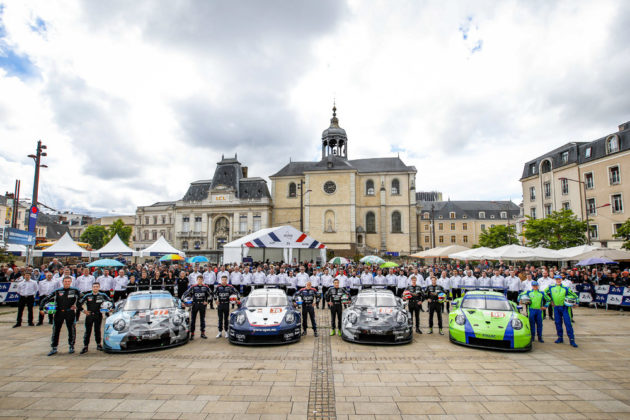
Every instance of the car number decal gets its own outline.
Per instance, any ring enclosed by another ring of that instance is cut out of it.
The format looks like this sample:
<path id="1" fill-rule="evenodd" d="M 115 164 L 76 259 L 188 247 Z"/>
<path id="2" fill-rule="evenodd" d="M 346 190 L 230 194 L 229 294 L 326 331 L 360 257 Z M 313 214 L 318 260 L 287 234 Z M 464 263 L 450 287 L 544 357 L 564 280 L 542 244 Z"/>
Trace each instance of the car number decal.
<path id="1" fill-rule="evenodd" d="M 154 310 L 153 314 L 156 315 L 168 315 L 169 313 L 169 311 L 167 310 Z"/>
<path id="2" fill-rule="evenodd" d="M 282 312 L 282 308 L 270 308 L 270 313 L 280 313 Z"/>
<path id="3" fill-rule="evenodd" d="M 505 317 L 505 313 L 501 312 L 491 312 L 491 317 L 496 318 L 501 318 Z"/>
<path id="4" fill-rule="evenodd" d="M 393 310 L 392 308 L 379 308 L 379 310 L 378 312 L 382 314 L 390 314 L 394 311 Z"/>

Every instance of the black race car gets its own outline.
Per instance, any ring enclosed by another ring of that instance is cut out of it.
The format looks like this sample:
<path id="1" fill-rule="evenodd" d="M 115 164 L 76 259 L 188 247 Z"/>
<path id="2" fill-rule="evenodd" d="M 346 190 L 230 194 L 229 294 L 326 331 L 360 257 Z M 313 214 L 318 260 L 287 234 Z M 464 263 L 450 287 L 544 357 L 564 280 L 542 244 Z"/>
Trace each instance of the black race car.
<path id="1" fill-rule="evenodd" d="M 412 327 L 410 323 L 410 314 L 405 308 L 401 299 L 396 297 L 391 291 L 383 289 L 370 289 L 361 291 L 353 300 L 352 305 L 345 310 L 342 315 L 342 339 L 351 342 L 373 344 L 402 344 L 411 342 L 413 337 Z"/>

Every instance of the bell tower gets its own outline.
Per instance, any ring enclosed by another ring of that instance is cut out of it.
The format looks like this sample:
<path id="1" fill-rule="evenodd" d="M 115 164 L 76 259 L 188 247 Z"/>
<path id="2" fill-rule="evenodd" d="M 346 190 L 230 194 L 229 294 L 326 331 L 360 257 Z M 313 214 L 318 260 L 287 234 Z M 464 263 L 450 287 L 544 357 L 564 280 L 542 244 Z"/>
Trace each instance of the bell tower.
<path id="1" fill-rule="evenodd" d="M 332 109 L 333 111 L 333 115 L 330 121 L 330 125 L 322 134 L 322 159 L 323 159 L 329 156 L 336 156 L 347 160 L 347 138 L 346 131 L 339 126 L 339 121 L 336 115 L 336 104 L 334 104 Z"/>

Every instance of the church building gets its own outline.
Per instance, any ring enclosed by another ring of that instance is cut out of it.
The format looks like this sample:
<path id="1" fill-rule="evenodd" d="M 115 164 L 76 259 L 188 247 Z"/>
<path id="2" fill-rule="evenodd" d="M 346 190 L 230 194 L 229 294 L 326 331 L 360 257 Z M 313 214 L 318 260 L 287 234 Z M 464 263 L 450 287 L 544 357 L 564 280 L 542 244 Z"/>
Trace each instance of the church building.
<path id="1" fill-rule="evenodd" d="M 415 177 L 417 172 L 415 167 L 406 165 L 399 157 L 386 157 L 362 159 L 348 159 L 348 138 L 345 130 L 340 126 L 334 106 L 330 125 L 322 134 L 322 149 L 321 160 L 314 162 L 290 162 L 271 177 L 273 205 L 272 226 L 289 224 L 324 243 L 339 256 L 351 257 L 358 254 L 372 254 L 389 252 L 393 255 L 404 255 L 417 251 L 417 231 Z"/>

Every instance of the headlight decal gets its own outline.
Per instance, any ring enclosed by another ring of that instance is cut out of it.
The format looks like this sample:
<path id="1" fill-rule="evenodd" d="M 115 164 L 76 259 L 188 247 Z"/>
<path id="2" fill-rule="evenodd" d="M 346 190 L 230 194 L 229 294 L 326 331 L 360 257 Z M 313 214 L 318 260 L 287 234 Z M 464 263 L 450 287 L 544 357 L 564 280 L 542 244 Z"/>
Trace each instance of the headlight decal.
<path id="1" fill-rule="evenodd" d="M 285 322 L 288 324 L 292 324 L 295 322 L 296 318 L 294 313 L 292 312 L 288 312 L 285 316 Z"/>
<path id="2" fill-rule="evenodd" d="M 126 321 L 122 318 L 119 319 L 113 322 L 113 327 L 116 331 L 120 332 L 124 330 L 127 326 L 127 325 Z"/>
<path id="3" fill-rule="evenodd" d="M 465 333 L 466 343 L 469 344 L 469 338 L 475 338 L 476 336 L 472 325 L 468 319 L 465 315 L 463 311 L 460 311 L 460 315 L 463 315 L 465 319 L 464 329 Z"/>
<path id="4" fill-rule="evenodd" d="M 514 349 L 514 328 L 512 325 L 512 321 L 516 318 L 513 314 L 512 316 L 507 324 L 505 329 L 504 340 L 510 341 L 510 348 Z"/>
<path id="5" fill-rule="evenodd" d="M 236 318 L 236 323 L 240 325 L 244 324 L 244 323 L 246 319 L 246 315 L 242 312 L 238 314 Z"/>

